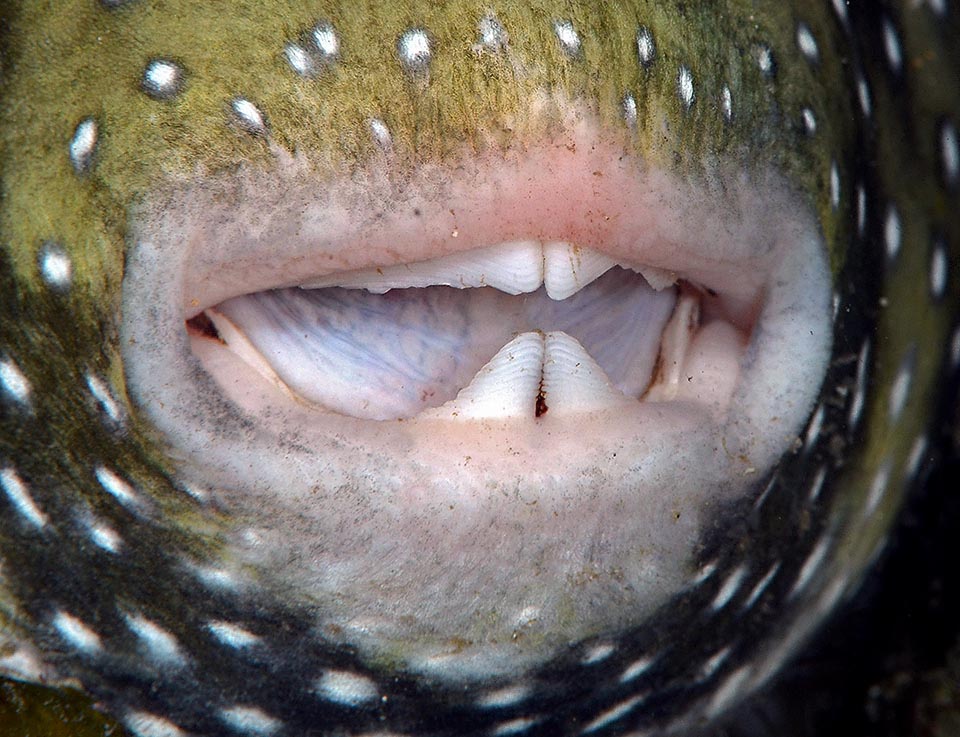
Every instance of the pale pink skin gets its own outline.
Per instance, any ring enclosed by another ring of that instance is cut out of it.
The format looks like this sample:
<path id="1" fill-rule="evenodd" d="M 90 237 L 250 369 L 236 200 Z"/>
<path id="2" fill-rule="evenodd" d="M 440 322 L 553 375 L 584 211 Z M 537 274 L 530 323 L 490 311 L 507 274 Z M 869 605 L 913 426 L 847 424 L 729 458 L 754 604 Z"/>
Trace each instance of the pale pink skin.
<path id="1" fill-rule="evenodd" d="M 137 218 L 125 292 L 123 329 L 130 390 L 182 460 L 184 476 L 207 487 L 237 521 L 236 541 L 221 563 L 225 569 L 245 570 L 304 602 L 320 603 L 326 613 L 317 627 L 333 626 L 370 658 L 386 653 L 417 669 L 459 680 L 516 672 L 575 640 L 640 621 L 688 582 L 704 528 L 726 503 L 742 500 L 798 434 L 819 390 L 830 348 L 830 276 L 813 213 L 773 172 L 748 179 L 718 170 L 723 187 L 683 181 L 628 154 L 583 113 L 556 139 L 507 152 L 421 167 L 409 175 L 391 174 L 387 156 L 351 179 L 317 180 L 305 163 L 280 151 L 270 172 L 246 171 L 230 182 L 216 180 L 157 195 Z M 297 400 L 213 340 L 189 340 L 183 320 L 232 296 L 302 282 L 332 272 L 415 261 L 517 239 L 563 240 L 602 251 L 620 262 L 668 270 L 721 295 L 704 303 L 704 326 L 695 337 L 683 371 L 697 380 L 681 383 L 672 401 L 637 401 L 596 412 L 468 421 L 439 415 L 381 422 L 334 415 Z M 221 396 L 244 412 L 253 425 L 241 425 Z"/>

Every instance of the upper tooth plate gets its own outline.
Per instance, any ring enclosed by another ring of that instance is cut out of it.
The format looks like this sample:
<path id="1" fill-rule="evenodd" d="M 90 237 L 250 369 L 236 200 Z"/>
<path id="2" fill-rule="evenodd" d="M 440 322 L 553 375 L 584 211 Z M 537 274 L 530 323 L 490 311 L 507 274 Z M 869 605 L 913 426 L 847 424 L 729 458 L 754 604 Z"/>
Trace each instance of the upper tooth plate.
<path id="1" fill-rule="evenodd" d="M 365 289 L 374 293 L 383 293 L 394 289 L 442 285 L 459 288 L 492 287 L 512 295 L 536 291 L 542 284 L 552 299 L 561 300 L 574 294 L 617 264 L 614 260 L 592 249 L 575 246 L 565 242 L 555 241 L 542 245 L 538 241 L 526 240 L 505 243 L 448 255 L 426 261 L 328 275 L 301 284 L 303 288 L 339 287 Z"/>

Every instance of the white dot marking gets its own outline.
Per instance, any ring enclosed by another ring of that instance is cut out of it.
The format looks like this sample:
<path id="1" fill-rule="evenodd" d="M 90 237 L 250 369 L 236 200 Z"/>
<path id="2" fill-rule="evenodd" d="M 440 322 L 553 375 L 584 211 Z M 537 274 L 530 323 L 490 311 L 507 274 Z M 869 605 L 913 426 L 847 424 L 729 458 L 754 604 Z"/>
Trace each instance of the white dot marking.
<path id="1" fill-rule="evenodd" d="M 888 408 L 889 418 L 892 423 L 896 423 L 899 419 L 908 400 L 912 382 L 915 354 L 915 349 L 912 345 L 903 359 L 891 387 L 888 402 Z"/>
<path id="2" fill-rule="evenodd" d="M 883 25 L 883 37 L 884 47 L 890 67 L 895 73 L 900 73 L 903 61 L 901 44 L 897 32 L 889 18 L 884 18 Z"/>
<path id="3" fill-rule="evenodd" d="M 72 263 L 68 255 L 58 244 L 48 243 L 44 247 L 40 255 L 40 269 L 42 277 L 48 285 L 56 289 L 64 289 L 70 286 L 72 275 Z"/>
<path id="4" fill-rule="evenodd" d="M 876 510 L 885 494 L 888 487 L 891 469 L 891 463 L 887 460 L 878 470 L 872 479 L 863 512 L 864 519 L 870 517 Z"/>
<path id="5" fill-rule="evenodd" d="M 830 200 L 832 209 L 836 211 L 840 206 L 841 187 L 840 176 L 837 164 L 835 161 L 831 163 L 830 174 Z"/>
<path id="6" fill-rule="evenodd" d="M 239 733 L 253 735 L 257 737 L 269 737 L 278 731 L 283 726 L 281 721 L 267 714 L 257 707 L 237 705 L 227 708 L 221 709 L 219 715 L 222 722 L 231 729 Z"/>
<path id="7" fill-rule="evenodd" d="M 608 726 L 613 723 L 621 719 L 627 715 L 642 702 L 647 694 L 640 694 L 626 700 L 614 706 L 601 714 L 593 720 L 582 730 L 581 734 L 589 734 Z"/>
<path id="8" fill-rule="evenodd" d="M 378 695 L 376 684 L 368 678 L 351 672 L 338 670 L 328 670 L 316 682 L 316 691 L 331 701 L 348 706 L 358 706 L 375 700 Z"/>
<path id="9" fill-rule="evenodd" d="M 930 282 L 931 296 L 935 299 L 940 300 L 944 295 L 946 290 L 948 279 L 948 260 L 945 247 L 942 242 L 937 242 L 934 247 L 931 255 L 930 270 Z"/>
<path id="10" fill-rule="evenodd" d="M 219 642 L 229 647 L 236 649 L 242 649 L 251 647 L 260 643 L 262 638 L 238 625 L 232 623 L 221 621 L 211 621 L 205 626 L 208 630 Z"/>
<path id="11" fill-rule="evenodd" d="M 829 550 L 831 541 L 829 535 L 823 535 L 805 561 L 787 598 L 792 598 L 799 594 L 809 583 L 822 564 Z"/>
<path id="12" fill-rule="evenodd" d="M 175 636 L 152 621 L 140 615 L 130 615 L 124 614 L 125 618 L 130 629 L 142 642 L 152 659 L 161 664 L 180 668 L 186 664 L 186 658 Z"/>
<path id="13" fill-rule="evenodd" d="M 732 94 L 729 86 L 725 84 L 722 89 L 721 94 L 721 107 L 724 118 L 727 123 L 733 122 Z"/>
<path id="14" fill-rule="evenodd" d="M 710 606 L 714 612 L 718 611 L 727 605 L 736 594 L 740 587 L 747 573 L 746 566 L 740 566 L 731 573 L 724 582 Z"/>
<path id="15" fill-rule="evenodd" d="M 187 737 L 185 732 L 168 720 L 146 712 L 132 711 L 127 714 L 123 720 L 125 726 L 138 737 Z"/>
<path id="16" fill-rule="evenodd" d="M 0 384 L 8 395 L 17 402 L 23 405 L 28 405 L 31 388 L 28 380 L 15 363 L 8 359 L 0 359 Z"/>
<path id="17" fill-rule="evenodd" d="M 956 127 L 950 122 L 945 122 L 942 127 L 940 133 L 941 155 L 944 179 L 948 186 L 955 186 L 960 178 L 960 143 Z"/>
<path id="18" fill-rule="evenodd" d="M 815 38 L 806 23 L 802 22 L 798 24 L 796 37 L 798 46 L 801 52 L 810 63 L 817 63 L 819 60 L 819 49 Z"/>
<path id="19" fill-rule="evenodd" d="M 240 126 L 250 133 L 256 135 L 265 135 L 267 131 L 266 123 L 261 112 L 253 102 L 244 98 L 237 98 L 231 101 L 231 107 Z"/>
<path id="20" fill-rule="evenodd" d="M 571 57 L 579 54 L 581 50 L 581 41 L 579 35 L 571 22 L 567 20 L 562 21 L 554 21 L 553 25 L 556 36 L 564 53 Z"/>
<path id="21" fill-rule="evenodd" d="M 97 654 L 102 648 L 100 637 L 86 625 L 75 617 L 63 611 L 58 611 L 53 620 L 53 624 L 65 641 L 78 650 L 88 655 Z"/>
<path id="22" fill-rule="evenodd" d="M 122 504 L 128 507 L 137 508 L 143 508 L 143 503 L 134 490 L 132 486 L 113 472 L 105 467 L 99 465 L 95 470 L 95 475 L 98 481 L 104 489 Z"/>
<path id="23" fill-rule="evenodd" d="M 98 377 L 92 374 L 87 374 L 86 378 L 86 382 L 89 389 L 94 398 L 98 403 L 103 411 L 112 422 L 119 423 L 122 417 L 122 413 L 120 407 L 110 392 L 106 384 Z"/>
<path id="24" fill-rule="evenodd" d="M 409 71 L 416 72 L 425 70 L 428 66 L 432 56 L 431 43 L 426 31 L 420 28 L 408 30 L 402 34 L 398 42 L 398 52 L 402 65 Z"/>
<path id="25" fill-rule="evenodd" d="M 98 137 L 98 127 L 96 121 L 92 118 L 87 118 L 78 124 L 69 145 L 69 157 L 75 171 L 81 173 L 87 170 L 91 164 Z"/>
<path id="26" fill-rule="evenodd" d="M 898 211 L 895 207 L 891 205 L 888 210 L 884 228 L 884 238 L 887 256 L 891 261 L 898 255 L 902 242 L 902 228 L 900 216 Z"/>
<path id="27" fill-rule="evenodd" d="M 677 89 L 679 97 L 685 108 L 689 110 L 692 106 L 695 100 L 695 94 L 693 77 L 691 71 L 685 66 L 681 65 L 678 72 L 677 81 Z"/>
<path id="28" fill-rule="evenodd" d="M 524 685 L 513 685 L 489 692 L 481 696 L 477 701 L 477 705 L 483 708 L 488 708 L 492 709 L 512 706 L 526 700 L 530 694 L 530 688 Z"/>
<path id="29" fill-rule="evenodd" d="M 17 512 L 29 523 L 37 529 L 42 529 L 47 525 L 48 519 L 32 498 L 25 484 L 13 468 L 4 468 L 0 473 L 0 483 Z"/>
<path id="30" fill-rule="evenodd" d="M 645 27 L 641 27 L 637 32 L 636 43 L 638 58 L 643 67 L 649 67 L 655 59 L 656 53 L 656 46 L 652 34 L 649 29 Z"/>
<path id="31" fill-rule="evenodd" d="M 746 600 L 741 607 L 741 611 L 745 611 L 752 607 L 769 586 L 781 566 L 780 562 L 774 563 L 765 575 L 755 586 Z"/>
<path id="32" fill-rule="evenodd" d="M 620 677 L 620 682 L 625 683 L 636 679 L 646 672 L 655 663 L 655 658 L 651 656 L 643 656 L 630 664 L 623 672 Z"/>

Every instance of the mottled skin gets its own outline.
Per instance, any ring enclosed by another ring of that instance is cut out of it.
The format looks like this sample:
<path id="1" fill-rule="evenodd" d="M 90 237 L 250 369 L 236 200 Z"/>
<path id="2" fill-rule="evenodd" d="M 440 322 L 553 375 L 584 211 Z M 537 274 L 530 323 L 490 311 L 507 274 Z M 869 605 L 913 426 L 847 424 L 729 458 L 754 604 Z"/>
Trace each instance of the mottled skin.
<path id="1" fill-rule="evenodd" d="M 75 679 L 123 716 L 133 710 L 170 715 L 198 734 L 222 729 L 201 702 L 256 703 L 297 729 L 322 724 L 435 731 L 477 729 L 536 711 L 544 730 L 585 724 L 632 693 L 627 687 L 578 683 L 573 658 L 532 675 L 537 707 L 494 715 L 473 713 L 470 696 L 432 686 L 321 643 L 303 645 L 297 661 L 234 662 L 195 623 L 217 616 L 244 622 L 278 648 L 297 648 L 303 623 L 295 603 L 198 591 L 181 573 L 182 559 L 216 565 L 223 538 L 236 522 L 179 489 L 161 444 L 127 399 L 117 334 L 129 209 L 147 193 L 245 164 L 270 167 L 272 145 L 305 154 L 319 177 L 357 167 L 379 152 L 365 125 L 370 118 L 383 119 L 393 135 L 392 167 L 445 159 L 465 141 L 478 150 L 516 146 L 556 126 L 560 117 L 549 103 L 532 113 L 531 100 L 560 94 L 586 102 L 627 147 L 647 160 L 695 180 L 709 181 L 717 166 L 734 161 L 747 172 L 772 164 L 794 182 L 818 214 L 837 280 L 836 360 L 823 392 L 825 412 L 819 445 L 787 460 L 757 521 L 706 543 L 704 561 L 736 553 L 767 562 L 785 555 L 784 569 L 800 570 L 826 529 L 832 541 L 816 571 L 816 585 L 797 602 L 785 581 L 767 611 L 744 628 L 751 645 L 739 644 L 730 682 L 745 689 L 765 680 L 847 590 L 877 552 L 909 486 L 907 464 L 935 409 L 956 318 L 955 269 L 949 269 L 946 296 L 931 299 L 930 262 L 934 243 L 942 243 L 953 265 L 960 245 L 956 184 L 947 182 L 939 132 L 944 121 L 959 122 L 960 20 L 909 2 L 884 7 L 902 41 L 902 71 L 891 70 L 884 48 L 878 7 L 856 3 L 841 21 L 830 3 L 639 2 L 616 8 L 548 2 L 492 8 L 509 34 L 508 51 L 477 50 L 477 22 L 492 6 L 477 4 L 232 3 L 230 7 L 141 1 L 111 10 L 96 2 L 27 3 L 0 11 L 0 357 L 13 360 L 30 383 L 29 401 L 0 400 L 0 467 L 14 467 L 56 529 L 37 534 L 5 507 L 0 522 L 0 648 L 34 641 L 57 679 Z M 363 672 L 381 684 L 389 682 L 394 697 L 365 711 L 284 702 L 278 682 L 296 684 L 305 661 Z M 139 611 L 171 631 L 202 666 L 188 675 L 203 681 L 194 703 L 181 692 L 183 682 L 143 668 L 118 610 Z M 679 601 L 666 624 L 631 632 L 615 663 L 625 667 L 661 633 L 685 632 L 691 659 L 706 659 L 723 644 L 722 627 L 701 636 L 694 623 L 699 599 Z M 342 60 L 312 80 L 293 74 L 282 53 L 284 44 L 327 18 L 341 32 Z M 706 688 L 676 685 L 683 666 L 668 663 L 656 677 L 659 717 L 635 716 L 641 725 L 674 723 L 700 714 L 723 679 Z M 97 665 L 74 655 L 49 625 L 51 604 L 80 615 L 110 641 L 109 656 Z M 183 92 L 168 102 L 141 92 L 144 65 L 157 56 L 179 62 L 187 74 Z M 117 507 L 97 483 L 92 469 L 105 462 L 150 501 L 149 514 L 137 517 Z M 407 74 L 397 60 L 396 39 L 409 27 L 425 27 L 435 43 L 429 71 Z M 74 265 L 71 286 L 57 290 L 44 283 L 37 262 L 46 243 L 60 244 Z M 76 124 L 91 116 L 101 133 L 90 167 L 78 174 L 66 154 Z M 83 509 L 108 522 L 126 543 L 125 556 L 105 556 L 80 531 Z M 847 428 L 857 355 L 866 337 L 869 384 L 863 421 Z M 252 135 L 230 118 L 232 98 L 248 97 L 266 114 L 269 135 Z M 886 213 L 892 205 L 902 223 L 902 245 L 894 260 L 883 257 Z M 584 42 L 580 54 L 564 54 L 553 31 L 553 20 L 571 20 Z M 904 361 L 912 367 L 905 410 L 891 421 L 890 395 Z M 90 395 L 87 376 L 102 377 L 122 411 L 117 421 Z M 890 466 L 889 487 L 874 515 L 861 514 L 879 469 Z M 656 60 L 649 67 L 637 63 L 636 28 L 648 27 L 656 40 Z M 808 61 L 797 46 L 796 22 L 803 21 L 818 41 L 818 61 Z M 677 94 L 677 65 L 687 65 L 696 91 L 688 110 Z M 819 501 L 803 502 L 819 468 L 829 469 Z M 870 87 L 870 116 L 865 116 L 855 90 L 861 72 Z M 865 187 L 866 229 L 857 236 L 857 185 Z M 637 126 L 623 122 L 623 95 L 631 93 L 637 104 Z M 729 84 L 734 108 L 730 123 L 721 112 L 721 87 Z M 773 71 L 765 73 L 756 61 L 764 46 L 773 51 Z M 839 172 L 839 204 L 831 205 L 831 165 Z M 804 131 L 802 109 L 816 111 L 816 133 Z M 738 663 L 754 662 L 742 683 L 734 683 Z"/>

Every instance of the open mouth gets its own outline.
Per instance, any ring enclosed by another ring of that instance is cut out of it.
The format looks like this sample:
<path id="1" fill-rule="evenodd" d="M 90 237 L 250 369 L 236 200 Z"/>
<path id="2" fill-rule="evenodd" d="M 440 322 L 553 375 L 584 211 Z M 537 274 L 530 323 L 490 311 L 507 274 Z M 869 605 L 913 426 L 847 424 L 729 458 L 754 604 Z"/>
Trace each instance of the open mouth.
<path id="1" fill-rule="evenodd" d="M 387 651 L 411 668 L 458 678 L 516 672 L 578 639 L 638 622 L 690 581 L 704 534 L 736 526 L 723 512 L 735 508 L 793 444 L 819 393 L 829 356 L 831 280 L 822 238 L 808 203 L 775 172 L 735 167 L 692 178 L 654 168 L 612 142 L 586 117 L 550 141 L 401 170 L 388 160 L 373 161 L 352 174 L 318 175 L 309 163 L 279 151 L 273 170 L 244 169 L 159 194 L 135 215 L 124 287 L 122 339 L 130 395 L 163 435 L 185 478 L 210 490 L 224 509 L 256 530 L 253 538 L 238 533 L 226 559 L 254 570 L 323 612 L 317 626 L 375 658 Z"/>
<path id="2" fill-rule="evenodd" d="M 625 266 L 597 251 L 557 241 L 544 244 L 532 240 L 505 243 L 419 262 L 329 275 L 292 288 L 263 291 L 226 300 L 187 319 L 197 356 L 214 350 L 197 342 L 214 339 L 286 394 L 315 408 L 363 419 L 389 420 L 419 417 L 459 419 L 559 416 L 621 406 L 631 402 L 691 399 L 717 412 L 725 408 L 739 373 L 739 364 L 755 318 L 753 311 L 735 316 L 715 290 L 683 281 L 660 269 Z"/>

